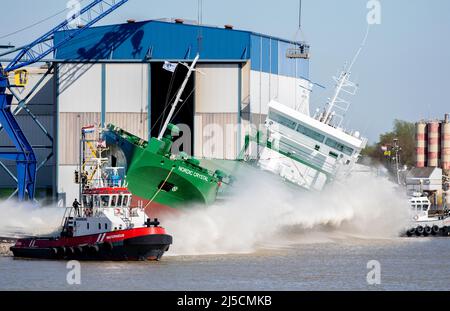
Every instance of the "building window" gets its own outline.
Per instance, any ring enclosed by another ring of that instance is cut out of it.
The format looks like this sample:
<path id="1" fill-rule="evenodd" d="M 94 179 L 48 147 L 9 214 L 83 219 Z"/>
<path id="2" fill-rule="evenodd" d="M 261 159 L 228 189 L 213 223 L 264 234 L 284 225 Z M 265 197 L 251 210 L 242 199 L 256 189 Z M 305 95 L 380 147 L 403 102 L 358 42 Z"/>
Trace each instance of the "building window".
<path id="1" fill-rule="evenodd" d="M 319 133 L 304 126 L 299 124 L 297 129 L 297 133 L 298 132 L 321 143 L 323 143 L 325 139 L 325 136 Z"/>
<path id="2" fill-rule="evenodd" d="M 91 229 L 90 228 L 89 223 L 87 223 L 87 230 Z"/>
<path id="3" fill-rule="evenodd" d="M 104 225 L 105 230 L 109 229 L 108 228 L 108 226 L 106 222 Z"/>
<path id="4" fill-rule="evenodd" d="M 325 143 L 326 143 L 326 145 L 347 155 L 350 156 L 352 155 L 354 151 L 353 149 L 342 144 L 332 139 L 328 138 Z"/>
<path id="5" fill-rule="evenodd" d="M 100 231 L 101 229 L 101 224 L 99 222 L 98 227 Z"/>

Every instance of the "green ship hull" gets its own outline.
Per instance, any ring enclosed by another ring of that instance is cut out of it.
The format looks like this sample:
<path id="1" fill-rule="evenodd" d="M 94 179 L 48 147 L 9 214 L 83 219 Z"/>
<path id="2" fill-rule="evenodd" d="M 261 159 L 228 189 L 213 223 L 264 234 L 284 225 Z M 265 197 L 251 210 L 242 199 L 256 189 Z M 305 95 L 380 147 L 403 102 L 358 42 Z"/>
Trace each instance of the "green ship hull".
<path id="1" fill-rule="evenodd" d="M 169 209 L 180 209 L 194 206 L 211 204 L 215 201 L 225 174 L 220 171 L 214 172 L 200 166 L 200 161 L 183 153 L 177 155 L 171 154 L 172 138 L 169 134 L 160 140 L 153 138 L 148 142 L 141 139 L 113 125 L 109 125 L 104 135 L 107 143 L 111 150 L 110 156 L 123 161 L 119 165 L 126 167 L 126 180 L 130 191 L 136 196 L 143 200 L 143 205 L 153 209 L 153 214 Z M 176 127 L 171 126 L 169 133 L 176 131 Z"/>

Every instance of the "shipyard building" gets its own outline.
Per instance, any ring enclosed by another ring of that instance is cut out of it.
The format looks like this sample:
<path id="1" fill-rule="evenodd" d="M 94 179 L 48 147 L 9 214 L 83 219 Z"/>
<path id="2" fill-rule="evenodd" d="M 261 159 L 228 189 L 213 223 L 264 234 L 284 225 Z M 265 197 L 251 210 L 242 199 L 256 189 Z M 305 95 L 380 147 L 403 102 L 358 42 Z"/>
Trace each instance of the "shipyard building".
<path id="1" fill-rule="evenodd" d="M 73 200 L 78 194 L 78 186 L 74 184 L 74 172 L 79 164 L 80 136 L 81 127 L 93 124 L 103 126 L 111 123 L 145 139 L 158 133 L 166 108 L 185 76 L 185 67 L 179 64 L 174 73 L 163 69 L 164 62 L 190 62 L 200 53 L 198 71 L 187 85 L 182 107 L 175 116 L 174 123 L 181 124 L 185 142 L 184 151 L 200 158 L 223 159 L 232 160 L 237 158 L 244 144 L 244 138 L 251 124 L 257 126 L 265 122 L 269 101 L 275 100 L 309 115 L 309 97 L 311 89 L 308 57 L 287 57 L 291 49 L 307 49 L 306 45 L 248 31 L 235 30 L 231 25 L 221 27 L 201 26 L 180 19 L 172 20 L 156 20 L 140 22 L 129 21 L 123 24 L 95 27 L 87 30 L 57 50 L 54 57 L 46 66 L 31 70 L 29 82 L 16 99 L 16 104 L 32 89 L 37 86 L 33 96 L 25 99 L 30 112 L 22 111 L 17 115 L 18 121 L 37 153 L 39 168 L 37 179 L 38 196 L 51 195 L 60 202 Z M 17 186 L 7 170 L 14 172 L 15 164 L 5 162 L 0 173 L 1 187 L 9 190 Z M 0 137 L 2 149 L 11 146 L 8 138 L 3 132 Z M 55 43 L 70 35 L 70 31 L 57 33 Z"/>

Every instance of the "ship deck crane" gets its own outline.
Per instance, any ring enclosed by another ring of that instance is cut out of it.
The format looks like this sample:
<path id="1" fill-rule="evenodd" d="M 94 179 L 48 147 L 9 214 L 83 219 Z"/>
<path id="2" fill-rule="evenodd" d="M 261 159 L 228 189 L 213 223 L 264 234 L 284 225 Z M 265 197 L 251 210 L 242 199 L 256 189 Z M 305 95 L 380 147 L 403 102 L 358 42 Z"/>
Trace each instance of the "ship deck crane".
<path id="1" fill-rule="evenodd" d="M 94 0 L 84 7 L 70 16 L 64 21 L 28 45 L 8 51 L 0 56 L 16 53 L 12 61 L 4 67 L 0 64 L 0 130 L 4 129 L 14 145 L 16 151 L 0 151 L 0 159 L 6 160 L 15 161 L 17 170 L 16 176 L 12 176 L 17 183 L 17 191 L 19 200 L 23 200 L 26 198 L 33 201 L 35 194 L 37 165 L 36 156 L 31 145 L 16 120 L 11 110 L 11 105 L 14 92 L 10 89 L 16 86 L 10 84 L 8 75 L 12 72 L 41 61 L 46 57 L 90 27 L 117 9 L 129 0 Z M 53 40 L 54 34 L 61 31 L 65 31 L 66 36 L 55 45 Z M 11 94 L 7 93 L 9 89 Z"/>

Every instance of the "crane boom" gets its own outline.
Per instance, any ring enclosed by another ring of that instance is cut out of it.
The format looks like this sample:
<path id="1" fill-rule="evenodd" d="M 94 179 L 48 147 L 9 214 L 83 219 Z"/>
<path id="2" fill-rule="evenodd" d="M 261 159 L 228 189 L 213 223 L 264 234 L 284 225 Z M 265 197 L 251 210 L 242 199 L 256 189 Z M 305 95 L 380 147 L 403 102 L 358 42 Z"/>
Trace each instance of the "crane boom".
<path id="1" fill-rule="evenodd" d="M 129 0 L 95 0 L 89 4 L 78 12 L 69 17 L 64 21 L 28 45 L 25 46 L 15 57 L 12 62 L 7 65 L 3 71 L 7 72 L 13 71 L 25 66 L 38 62 L 64 44 L 73 38 L 77 36 L 82 32 L 127 2 Z M 56 32 L 72 30 L 76 28 L 76 31 L 69 32 L 67 36 L 56 45 L 53 44 L 53 36 Z M 74 21 L 79 20 L 86 24 L 80 25 L 75 25 Z"/>
<path id="2" fill-rule="evenodd" d="M 6 89 L 11 88 L 8 78 L 8 73 L 29 65 L 36 63 L 42 60 L 61 46 L 79 35 L 85 30 L 117 9 L 129 0 L 94 0 L 87 5 L 67 18 L 58 25 L 31 43 L 11 52 L 17 53 L 12 61 L 4 67 L 0 64 L 0 122 L 14 145 L 16 151 L 10 152 L 0 151 L 0 159 L 16 161 L 17 177 L 13 179 L 18 183 L 17 190 L 19 200 L 24 200 L 27 196 L 30 200 L 34 200 L 36 177 L 36 157 L 31 145 L 15 119 L 11 109 L 12 95 L 6 93 Z M 66 36 L 55 45 L 53 38 L 55 33 L 64 31 Z M 80 21 L 81 25 L 74 22 Z"/>

